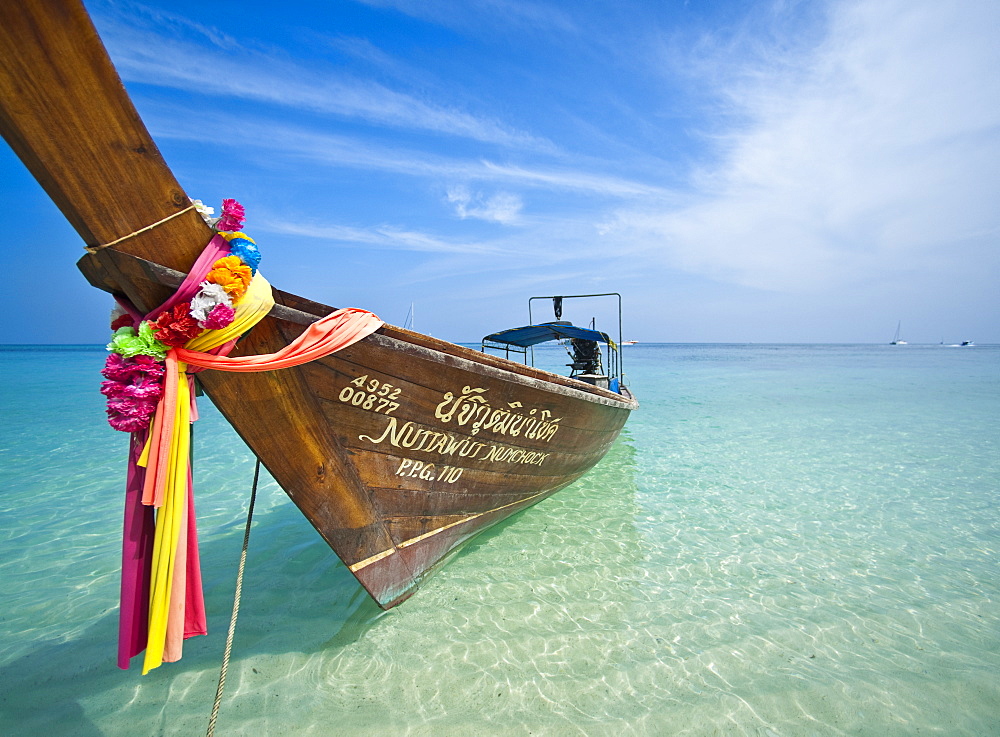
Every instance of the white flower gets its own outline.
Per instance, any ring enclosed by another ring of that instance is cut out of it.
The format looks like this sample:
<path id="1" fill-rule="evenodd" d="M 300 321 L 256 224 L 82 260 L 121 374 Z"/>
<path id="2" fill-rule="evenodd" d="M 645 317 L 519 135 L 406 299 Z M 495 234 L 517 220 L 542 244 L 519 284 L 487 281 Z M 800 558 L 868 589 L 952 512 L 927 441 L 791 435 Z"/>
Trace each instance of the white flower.
<path id="1" fill-rule="evenodd" d="M 200 199 L 191 199 L 191 202 L 194 206 L 196 210 L 209 225 L 213 225 L 217 219 L 213 218 L 212 217 L 215 211 L 213 207 L 206 206 Z"/>
<path id="2" fill-rule="evenodd" d="M 193 297 L 190 303 L 190 315 L 200 322 L 205 321 L 214 308 L 219 304 L 225 304 L 232 309 L 232 300 L 221 285 L 205 281 L 201 283 L 199 292 Z"/>

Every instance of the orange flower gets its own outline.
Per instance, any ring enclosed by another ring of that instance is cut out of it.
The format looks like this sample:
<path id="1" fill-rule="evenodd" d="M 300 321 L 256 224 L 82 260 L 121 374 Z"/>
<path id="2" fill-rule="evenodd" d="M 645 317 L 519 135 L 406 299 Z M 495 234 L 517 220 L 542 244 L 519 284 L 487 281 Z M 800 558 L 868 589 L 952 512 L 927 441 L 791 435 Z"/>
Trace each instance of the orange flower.
<path id="1" fill-rule="evenodd" d="M 242 297 L 246 291 L 252 277 L 252 272 L 250 268 L 242 263 L 239 257 L 230 255 L 222 258 L 215 262 L 212 269 L 206 276 L 206 280 L 221 286 L 234 301 Z"/>

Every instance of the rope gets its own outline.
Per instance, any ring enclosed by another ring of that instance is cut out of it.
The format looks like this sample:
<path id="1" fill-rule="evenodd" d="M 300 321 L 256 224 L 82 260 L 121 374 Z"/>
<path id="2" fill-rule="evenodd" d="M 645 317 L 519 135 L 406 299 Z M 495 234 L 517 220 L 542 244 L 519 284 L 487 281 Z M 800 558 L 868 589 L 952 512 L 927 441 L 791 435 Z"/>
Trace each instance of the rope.
<path id="1" fill-rule="evenodd" d="M 84 246 L 84 250 L 92 254 L 96 253 L 100 250 L 112 246 L 150 230 L 164 223 L 189 211 L 197 207 L 193 204 L 145 227 L 107 243 L 93 246 Z"/>
<path id="2" fill-rule="evenodd" d="M 224 689 L 225 682 L 240 604 L 242 584 L 252 519 L 260 470 L 260 459 L 257 458 L 241 556 L 238 571 L 232 614 L 228 632 L 216 695 L 207 731 L 206 737 L 213 737 L 215 726 Z"/>

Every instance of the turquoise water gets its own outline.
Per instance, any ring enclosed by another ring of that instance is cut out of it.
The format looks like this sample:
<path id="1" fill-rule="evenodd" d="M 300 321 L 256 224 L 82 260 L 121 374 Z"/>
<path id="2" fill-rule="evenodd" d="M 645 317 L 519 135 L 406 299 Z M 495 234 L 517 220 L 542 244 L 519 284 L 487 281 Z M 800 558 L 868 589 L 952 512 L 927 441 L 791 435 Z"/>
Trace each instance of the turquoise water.
<path id="1" fill-rule="evenodd" d="M 642 405 L 609 455 L 583 480 L 480 537 L 400 608 L 380 613 L 276 485 L 267 478 L 260 488 L 234 651 L 216 733 L 228 735 L 990 735 L 1000 734 L 1000 347 L 639 345 L 625 349 L 625 367 Z M 145 675 L 115 668 L 118 551 L 126 437 L 107 428 L 97 387 L 104 353 L 95 349 L 34 350 L 0 349 L 0 592 L 0 735 L 203 735 L 210 715 L 228 623 L 253 467 L 249 453 L 206 401 L 196 431 L 196 485 L 210 635 L 187 641 L 184 659 Z"/>

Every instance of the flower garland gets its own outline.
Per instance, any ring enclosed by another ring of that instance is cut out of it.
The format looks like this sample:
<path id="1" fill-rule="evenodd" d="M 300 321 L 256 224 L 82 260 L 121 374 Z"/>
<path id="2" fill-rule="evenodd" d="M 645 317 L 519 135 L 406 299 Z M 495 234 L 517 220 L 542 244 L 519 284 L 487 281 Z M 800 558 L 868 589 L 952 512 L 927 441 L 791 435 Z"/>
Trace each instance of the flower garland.
<path id="1" fill-rule="evenodd" d="M 192 201 L 195 207 L 229 244 L 229 254 L 215 261 L 196 294 L 189 300 L 162 311 L 155 319 L 138 321 L 119 306 L 111 315 L 112 337 L 106 348 L 111 352 L 101 373 L 107 380 L 101 383 L 101 392 L 108 398 L 107 411 L 109 424 L 116 430 L 132 433 L 148 428 L 163 392 L 166 354 L 172 348 L 181 347 L 208 330 L 220 330 L 233 323 L 236 305 L 240 302 L 259 266 L 261 255 L 254 240 L 241 231 L 245 218 L 244 207 L 234 199 L 222 199 L 222 217 L 213 219 L 214 209 L 206 206 L 199 200 Z"/>
<path id="2" fill-rule="evenodd" d="M 135 432 L 147 428 L 163 394 L 164 363 L 148 355 L 128 357 L 112 352 L 102 373 L 109 380 L 102 382 L 101 391 L 108 399 L 107 412 L 111 426 L 123 432 Z"/>
<path id="3" fill-rule="evenodd" d="M 189 426 L 196 418 L 192 374 L 203 368 L 231 371 L 272 371 L 302 364 L 350 345 L 375 331 L 383 322 L 370 312 L 350 308 L 336 311 L 319 320 L 281 350 L 273 354 L 227 358 L 238 338 L 268 314 L 275 303 L 269 282 L 257 270 L 261 256 L 254 241 L 238 229 L 243 226 L 244 210 L 235 200 L 223 200 L 223 217 L 211 220 L 212 210 L 197 202 L 192 205 L 218 231 L 191 266 L 189 273 L 171 297 L 142 317 L 123 299 L 123 310 L 112 314 L 112 337 L 101 390 L 108 398 L 108 418 L 112 428 L 131 433 L 123 529 L 118 665 L 127 670 L 132 658 L 145 650 L 142 673 L 181 658 L 184 639 L 208 633 L 198 551 Z"/>

